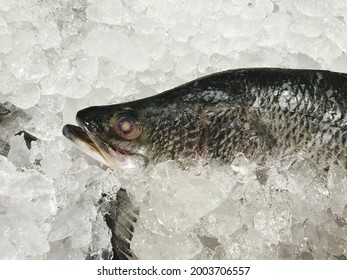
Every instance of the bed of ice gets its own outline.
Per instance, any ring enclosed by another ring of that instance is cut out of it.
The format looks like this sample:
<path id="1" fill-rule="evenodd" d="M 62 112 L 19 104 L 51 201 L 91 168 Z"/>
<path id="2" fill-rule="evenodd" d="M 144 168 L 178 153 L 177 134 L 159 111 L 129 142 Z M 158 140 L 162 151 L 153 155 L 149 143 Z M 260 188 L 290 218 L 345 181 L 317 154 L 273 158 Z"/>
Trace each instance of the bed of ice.
<path id="1" fill-rule="evenodd" d="M 79 151 L 63 138 L 61 131 L 63 124 L 73 123 L 77 110 L 93 105 L 118 103 L 149 96 L 206 74 L 234 68 L 261 66 L 326 69 L 347 72 L 347 0 L 341 0 L 150 0 L 0 0 L 0 103 L 7 102 L 0 113 L 0 259 L 72 259 L 97 258 L 102 251 L 110 248 L 110 234 L 97 205 L 102 193 L 114 194 L 121 187 L 126 188 L 135 205 L 141 209 L 131 248 L 140 259 L 347 259 L 347 189 L 346 170 L 339 166 L 332 166 L 327 174 L 321 173 L 319 167 L 303 159 L 291 157 L 280 160 L 269 158 L 263 171 L 240 154 L 229 166 L 212 166 L 192 171 L 181 170 L 174 162 L 162 163 L 142 173 L 128 175 L 108 170 Z M 38 138 L 28 150 L 22 135 L 13 136 L 22 129 Z"/>

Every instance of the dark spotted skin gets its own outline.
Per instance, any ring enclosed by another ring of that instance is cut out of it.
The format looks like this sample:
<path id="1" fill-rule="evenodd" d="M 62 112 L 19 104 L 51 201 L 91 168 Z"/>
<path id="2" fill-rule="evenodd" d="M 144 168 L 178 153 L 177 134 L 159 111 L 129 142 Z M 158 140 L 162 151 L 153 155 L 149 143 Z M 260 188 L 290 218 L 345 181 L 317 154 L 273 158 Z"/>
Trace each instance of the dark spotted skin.
<path id="1" fill-rule="evenodd" d="M 337 159 L 345 163 L 346 159 L 347 99 L 347 75 L 323 71 L 271 69 L 246 69 L 227 72 L 222 74 L 226 75 L 224 82 L 206 87 L 205 83 L 187 86 L 186 93 L 182 103 L 192 102 L 188 110 L 184 109 L 175 117 L 165 117 L 157 120 L 157 126 L 148 132 L 154 157 L 175 159 L 198 154 L 226 162 L 231 161 L 237 152 L 242 152 L 249 158 L 261 158 L 268 154 L 281 157 L 298 151 L 305 157 L 315 160 L 330 162 Z M 231 77 L 231 83 L 227 82 Z"/>
<path id="2" fill-rule="evenodd" d="M 299 152 L 303 157 L 328 164 L 339 161 L 346 165 L 347 137 L 347 74 L 316 70 L 303 70 L 268 68 L 233 70 L 214 74 L 201 78 L 155 96 L 123 104 L 88 108 L 78 113 L 77 118 L 86 125 L 87 129 L 103 143 L 107 143 L 112 146 L 124 147 L 129 153 L 138 153 L 153 161 L 201 157 L 207 160 L 216 160 L 222 162 L 231 162 L 236 154 L 241 152 L 251 159 L 261 159 L 268 155 L 280 157 Z M 136 116 L 141 122 L 143 130 L 139 138 L 129 141 L 124 140 L 117 136 L 109 125 L 111 119 L 124 112 Z"/>

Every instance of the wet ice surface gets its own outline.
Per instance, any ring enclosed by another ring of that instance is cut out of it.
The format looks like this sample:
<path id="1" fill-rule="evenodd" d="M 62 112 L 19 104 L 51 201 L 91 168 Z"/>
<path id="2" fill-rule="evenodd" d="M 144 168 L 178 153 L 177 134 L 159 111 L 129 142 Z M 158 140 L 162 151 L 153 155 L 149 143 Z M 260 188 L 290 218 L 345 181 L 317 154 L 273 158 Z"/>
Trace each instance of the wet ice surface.
<path id="1" fill-rule="evenodd" d="M 345 169 L 337 165 L 326 172 L 321 167 L 299 157 L 270 159 L 261 169 L 240 154 L 232 164 L 221 166 L 213 164 L 198 170 L 182 170 L 173 162 L 167 162 L 151 167 L 143 173 L 129 175 L 107 170 L 75 149 L 61 135 L 62 124 L 73 123 L 77 111 L 88 106 L 121 102 L 149 96 L 206 74 L 233 68 L 259 66 L 326 69 L 347 72 L 347 30 L 346 26 L 347 2 L 338 0 L 302 1 L 295 0 L 161 1 L 74 0 L 68 1 L 0 0 L 0 103 L 9 102 L 13 104 L 1 107 L 0 113 L 0 259 L 74 259 L 97 258 L 106 250 L 110 250 L 110 234 L 102 216 L 102 206 L 98 203 L 103 192 L 114 196 L 119 187 L 126 188 L 135 205 L 140 208 L 140 215 L 132 242 L 132 248 L 137 256 L 144 259 L 344 259 L 347 254 L 347 182 Z M 39 138 L 28 151 L 23 136 L 15 134 L 22 129 Z"/>

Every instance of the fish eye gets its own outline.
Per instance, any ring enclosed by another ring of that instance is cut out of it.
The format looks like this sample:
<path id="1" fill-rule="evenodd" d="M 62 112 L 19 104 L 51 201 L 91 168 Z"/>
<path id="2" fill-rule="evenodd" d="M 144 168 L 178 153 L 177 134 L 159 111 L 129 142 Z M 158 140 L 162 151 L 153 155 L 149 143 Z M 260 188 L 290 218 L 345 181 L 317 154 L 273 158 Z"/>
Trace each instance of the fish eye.
<path id="1" fill-rule="evenodd" d="M 126 114 L 122 114 L 117 117 L 114 124 L 114 129 L 117 134 L 118 135 L 124 139 L 128 140 L 132 140 L 136 138 L 140 135 L 142 131 L 142 127 L 140 122 L 136 117 Z"/>

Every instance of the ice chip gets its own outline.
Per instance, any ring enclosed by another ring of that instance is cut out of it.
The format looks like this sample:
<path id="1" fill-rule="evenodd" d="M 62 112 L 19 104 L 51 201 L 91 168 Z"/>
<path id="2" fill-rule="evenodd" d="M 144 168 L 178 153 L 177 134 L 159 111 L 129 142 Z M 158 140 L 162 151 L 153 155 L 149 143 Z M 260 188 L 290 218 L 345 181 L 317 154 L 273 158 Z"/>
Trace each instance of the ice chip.
<path id="1" fill-rule="evenodd" d="M 346 73 L 347 71 L 347 56 L 346 54 L 342 54 L 332 62 L 331 69 L 333 71 L 341 72 Z"/>
<path id="2" fill-rule="evenodd" d="M 10 94 L 9 101 L 18 107 L 24 109 L 28 109 L 36 105 L 39 101 L 40 97 L 40 93 L 41 91 L 38 85 L 36 84 L 28 83 L 30 84 L 24 84 L 15 90 L 11 96 Z"/>
<path id="3" fill-rule="evenodd" d="M 10 34 L 9 33 L 8 26 L 6 21 L 4 19 L 0 13 L 0 35 Z"/>
<path id="4" fill-rule="evenodd" d="M 188 54 L 180 59 L 177 64 L 176 67 L 175 71 L 176 75 L 180 76 L 184 76 L 188 74 L 194 74 L 196 69 L 199 58 L 199 54 L 197 53 L 190 53 L 192 54 Z"/>
<path id="5" fill-rule="evenodd" d="M 146 34 L 150 34 L 154 32 L 156 25 L 155 21 L 153 19 L 146 17 L 138 17 L 135 22 L 135 27 L 136 32 Z"/>
<path id="6" fill-rule="evenodd" d="M 24 172 L 13 170 L 14 166 L 9 162 L 5 161 L 0 173 L 3 179 L 2 186 L 0 191 L 0 195 L 8 196 L 14 199 L 25 199 L 30 200 L 35 199 L 41 196 L 52 192 L 52 182 L 44 177 L 39 173 L 35 170 L 31 170 L 31 169 L 24 173 Z"/>
<path id="7" fill-rule="evenodd" d="M 257 213 L 254 218 L 254 227 L 262 236 L 264 238 L 268 240 L 273 244 L 276 244 L 281 241 L 287 241 L 291 239 L 290 232 L 291 220 L 292 218 L 290 210 L 286 206 L 276 205 L 272 205 L 271 209 L 265 209 Z"/>
<path id="8" fill-rule="evenodd" d="M 36 20 L 38 13 L 38 11 L 37 11 L 39 7 L 37 6 L 36 1 L 30 0 L 27 1 L 8 1 L 11 3 L 8 3 L 4 4 L 8 7 L 12 7 L 8 10 L 7 17 L 9 21 L 10 22 L 33 22 Z"/>
<path id="9" fill-rule="evenodd" d="M 63 152 L 57 153 L 54 152 L 43 157 L 43 158 L 40 163 L 41 164 L 41 168 L 49 178 L 56 178 L 68 170 L 71 164 L 71 160 L 70 156 L 66 153 Z"/>
<path id="10" fill-rule="evenodd" d="M 57 84 L 55 89 L 57 93 L 65 97 L 76 98 L 81 98 L 87 94 L 91 89 L 90 84 L 86 83 L 75 77 L 65 77 L 60 79 Z"/>
<path id="11" fill-rule="evenodd" d="M 76 221 L 75 225 L 75 229 L 72 236 L 71 241 L 71 247 L 74 248 L 82 248 L 87 246 L 91 243 L 92 239 L 92 233 L 91 235 L 92 229 L 92 225 L 91 221 L 83 220 L 79 220 L 81 221 Z"/>
<path id="12" fill-rule="evenodd" d="M 111 235 L 110 231 L 105 222 L 103 215 L 99 212 L 96 217 L 96 220 L 94 224 L 93 222 L 92 237 L 92 245 L 93 243 L 92 249 L 100 253 L 100 249 L 102 251 L 111 246 L 110 242 L 111 236 Z"/>
<path id="13" fill-rule="evenodd" d="M 291 23 L 291 19 L 290 15 L 284 12 L 278 12 L 280 13 L 272 14 L 267 19 L 264 26 L 265 30 L 265 34 L 262 34 L 258 41 L 262 46 L 266 46 L 270 45 L 281 44 L 287 35 L 288 30 L 289 26 Z"/>
<path id="14" fill-rule="evenodd" d="M 141 40 L 125 35 L 122 31 L 117 29 L 101 28 L 95 28 L 89 32 L 83 43 L 83 46 L 87 54 L 91 56 L 104 56 L 116 62 L 120 66 L 126 69 L 134 71 L 140 71 L 146 69 L 148 64 L 148 57 L 143 48 Z"/>
<path id="15" fill-rule="evenodd" d="M 16 244 L 11 244 L 11 243 L 0 231 L 0 233 L 2 237 L 0 239 L 0 259 L 3 260 L 14 260 L 22 258 L 18 256 L 17 247 L 16 249 Z"/>
<path id="16" fill-rule="evenodd" d="M 325 26 L 324 22 L 320 21 L 319 18 L 314 18 L 306 17 L 301 19 L 300 19 L 292 23 L 290 27 L 290 31 L 295 33 L 302 34 L 303 34 L 308 37 L 317 37 L 321 35 L 325 30 Z"/>
<path id="17" fill-rule="evenodd" d="M 303 13 L 311 17 L 323 17 L 328 13 L 330 6 L 330 1 L 326 1 L 318 0 L 319 1 L 311 0 L 302 1 L 298 0 L 293 1 L 293 2 L 297 9 Z"/>
<path id="18" fill-rule="evenodd" d="M 175 232 L 172 232 L 163 226 L 153 211 L 149 211 L 144 207 L 143 211 L 140 213 L 140 217 L 137 223 L 131 244 L 131 248 L 138 258 L 143 259 L 191 259 L 201 251 L 202 245 L 197 236 L 187 231 L 179 233 Z"/>
<path id="19" fill-rule="evenodd" d="M 33 203 L 28 201 L 21 201 L 20 204 L 13 204 L 7 211 L 7 215 L 11 223 L 11 228 L 8 233 L 8 236 L 11 243 L 16 245 L 19 254 L 16 258 L 23 258 L 27 256 L 34 255 L 39 255 L 44 253 L 49 250 L 49 246 L 47 240 L 47 235 L 38 225 L 34 218 L 35 214 L 35 209 Z"/>
<path id="20" fill-rule="evenodd" d="M 30 28 L 30 27 L 29 23 L 28 25 L 24 25 L 23 28 L 14 33 L 12 39 L 13 37 L 13 46 L 12 51 L 15 53 L 19 54 L 23 54 L 24 52 L 29 50 L 38 44 L 37 35 L 37 31 L 36 33 L 35 29 Z"/>
<path id="21" fill-rule="evenodd" d="M 311 38 L 300 35 L 295 34 L 291 34 L 286 37 L 288 46 L 288 48 L 291 52 L 298 53 L 303 53 L 308 55 L 316 60 L 323 59 L 326 63 L 331 64 L 337 57 L 341 55 L 341 50 L 337 44 L 324 36 L 316 38 Z"/>
<path id="22" fill-rule="evenodd" d="M 30 156 L 28 147 L 27 147 L 23 136 L 21 135 L 16 135 L 11 137 L 9 142 L 10 146 L 10 150 L 8 155 L 8 159 L 17 166 L 19 167 L 24 166 L 29 166 L 30 162 Z"/>
<path id="23" fill-rule="evenodd" d="M 40 20 L 37 25 L 39 41 L 43 49 L 55 48 L 59 47 L 62 41 L 59 30 L 58 31 L 57 23 L 49 17 L 47 17 Z"/>
<path id="24" fill-rule="evenodd" d="M 126 15 L 126 11 L 122 4 L 122 1 L 118 0 L 114 0 L 110 1 L 106 0 L 93 0 L 86 10 L 86 14 L 88 19 L 95 22 L 108 24 L 115 25 L 120 24 L 125 21 Z"/>
<path id="25" fill-rule="evenodd" d="M 225 199 L 226 195 L 223 191 L 213 179 L 208 179 L 200 177 L 186 171 L 181 171 L 173 162 L 169 162 L 158 165 L 152 177 L 154 179 L 150 186 L 151 196 L 151 205 L 161 223 L 170 229 L 180 232 L 184 231 L 207 213 L 215 208 Z M 199 191 L 196 191 L 196 186 L 199 186 Z M 176 170 L 176 174 L 171 171 Z"/>
<path id="26" fill-rule="evenodd" d="M 44 221 L 52 217 L 56 214 L 57 210 L 57 203 L 55 195 L 53 193 L 49 193 L 42 196 L 37 199 L 34 203 L 35 210 L 36 214 L 35 213 L 36 218 L 40 221 Z M 49 230 L 50 228 L 50 223 L 49 225 Z"/>
<path id="27" fill-rule="evenodd" d="M 96 217 L 96 210 L 90 199 L 87 195 L 83 195 L 79 197 L 79 204 L 75 205 L 71 205 L 59 213 L 56 219 L 48 236 L 48 240 L 51 241 L 61 240 L 65 238 L 69 237 L 71 244 L 71 248 L 79 248 L 84 247 L 91 243 L 92 239 L 92 221 L 94 221 Z"/>
<path id="28" fill-rule="evenodd" d="M 7 66 L 11 72 L 17 79 L 24 80 L 30 80 L 39 79 L 49 74 L 49 71 L 46 58 L 42 50 L 36 44 L 35 46 L 26 50 L 22 51 L 11 51 L 5 58 L 5 62 Z"/>
<path id="29" fill-rule="evenodd" d="M 289 179 L 291 183 L 292 186 L 297 186 L 296 190 L 292 190 L 300 192 L 303 191 L 305 186 L 309 185 L 313 180 L 317 173 L 317 170 L 314 164 L 314 163 L 307 159 L 303 159 L 305 160 L 300 160 L 296 162 L 291 166 L 289 175 Z"/>
<path id="30" fill-rule="evenodd" d="M 183 22 L 175 25 L 170 31 L 171 36 L 176 40 L 180 42 L 184 42 L 188 41 L 189 37 L 190 37 L 195 33 L 194 30 L 195 27 L 194 26 L 191 22 Z"/>
<path id="31" fill-rule="evenodd" d="M 12 43 L 11 35 L 7 34 L 0 34 L 0 43 L 1 41 L 0 48 L 0 53 L 4 54 L 8 54 L 11 49 Z"/>
<path id="32" fill-rule="evenodd" d="M 12 8 L 14 7 L 16 2 L 12 0 L 0 0 L 0 8 L 2 11 L 6 11 L 7 12 Z"/>
<path id="33" fill-rule="evenodd" d="M 72 163 L 67 172 L 69 174 L 76 174 L 84 171 L 88 169 L 89 165 L 85 160 L 84 158 L 79 158 L 72 162 Z"/>
<path id="34" fill-rule="evenodd" d="M 329 196 L 330 204 L 329 202 L 330 207 L 333 212 L 333 213 L 337 214 L 341 216 L 343 215 L 343 212 L 347 204 L 347 182 L 346 173 L 344 167 L 336 165 L 330 167 L 328 177 L 328 187 L 330 190 L 330 198 Z"/>
<path id="35" fill-rule="evenodd" d="M 220 237 L 224 238 L 228 235 L 236 231 L 242 226 L 241 221 L 240 211 L 239 211 L 242 206 L 239 200 L 226 199 L 221 205 L 205 216 L 203 217 L 202 221 L 209 233 L 216 237 Z"/>
<path id="36" fill-rule="evenodd" d="M 62 111 L 65 106 L 66 99 L 64 96 L 58 95 L 41 95 L 40 100 L 38 104 L 40 107 L 45 109 L 51 113 L 58 113 Z"/>
<path id="37" fill-rule="evenodd" d="M 98 59 L 95 57 L 85 57 L 78 59 L 76 62 L 76 75 L 82 80 L 90 84 L 95 80 L 98 74 L 98 70 L 99 64 Z"/>

